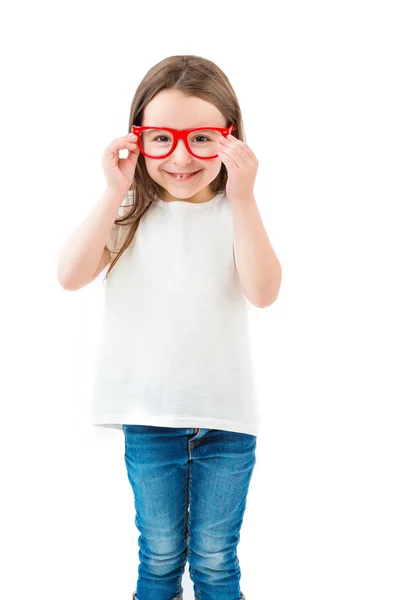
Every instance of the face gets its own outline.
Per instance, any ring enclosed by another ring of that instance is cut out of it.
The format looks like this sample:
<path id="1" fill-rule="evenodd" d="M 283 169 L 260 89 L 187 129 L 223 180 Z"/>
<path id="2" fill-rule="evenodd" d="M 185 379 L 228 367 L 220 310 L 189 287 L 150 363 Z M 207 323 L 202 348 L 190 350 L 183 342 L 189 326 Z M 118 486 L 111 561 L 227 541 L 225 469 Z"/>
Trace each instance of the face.
<path id="1" fill-rule="evenodd" d="M 151 178 L 164 189 L 163 201 L 186 200 L 193 202 L 203 202 L 212 198 L 215 194 L 211 191 L 210 184 L 219 174 L 222 162 L 219 158 L 202 160 L 195 157 L 188 152 L 183 140 L 179 139 L 177 144 L 172 154 L 164 159 L 155 159 L 144 157 L 147 170 Z M 226 120 L 222 114 L 213 104 L 194 96 L 187 96 L 178 90 L 161 90 L 149 103 L 144 109 L 143 126 L 168 127 L 176 129 L 185 129 L 199 127 L 226 127 Z M 168 173 L 181 173 L 199 171 L 199 173 L 187 181 L 177 181 Z"/>

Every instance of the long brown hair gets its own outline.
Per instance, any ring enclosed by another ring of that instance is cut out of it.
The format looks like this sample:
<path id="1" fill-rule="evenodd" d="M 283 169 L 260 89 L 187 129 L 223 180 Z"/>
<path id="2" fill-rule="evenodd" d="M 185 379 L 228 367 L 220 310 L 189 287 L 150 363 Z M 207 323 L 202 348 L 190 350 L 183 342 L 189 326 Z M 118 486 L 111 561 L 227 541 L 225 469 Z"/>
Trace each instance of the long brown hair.
<path id="1" fill-rule="evenodd" d="M 245 142 L 241 110 L 235 93 L 226 75 L 216 64 L 209 60 L 195 55 L 176 55 L 164 59 L 150 69 L 139 84 L 131 105 L 128 129 L 129 134 L 133 124 L 141 126 L 145 107 L 160 91 L 167 89 L 176 89 L 189 96 L 195 96 L 212 103 L 216 106 L 226 119 L 226 125 L 234 124 L 232 135 Z M 156 198 L 161 196 L 163 188 L 149 176 L 145 163 L 144 156 L 140 153 L 137 162 L 133 181 L 127 197 L 132 203 L 123 202 L 125 213 L 121 218 L 117 217 L 113 224 L 123 227 L 129 227 L 123 245 L 112 261 L 105 277 L 106 280 L 109 273 L 131 242 L 139 224 L 141 218 Z M 227 180 L 226 166 L 222 163 L 219 175 L 210 183 L 211 191 L 217 194 L 225 191 Z"/>

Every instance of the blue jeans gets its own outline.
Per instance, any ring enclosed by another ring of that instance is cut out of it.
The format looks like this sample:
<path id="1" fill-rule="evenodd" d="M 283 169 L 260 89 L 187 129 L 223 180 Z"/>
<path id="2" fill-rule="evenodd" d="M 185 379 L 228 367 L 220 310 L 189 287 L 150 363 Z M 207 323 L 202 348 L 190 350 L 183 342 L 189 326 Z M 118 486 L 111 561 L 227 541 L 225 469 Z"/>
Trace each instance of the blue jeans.
<path id="1" fill-rule="evenodd" d="M 129 481 L 133 491 L 136 516 L 135 523 L 139 533 L 139 562 L 137 586 L 132 598 L 136 600 L 181 600 L 183 596 L 182 579 L 187 560 L 196 600 L 233 600 L 246 599 L 239 588 L 241 575 L 237 551 L 250 481 L 256 461 L 256 435 L 213 429 L 196 429 L 124 424 L 122 428 L 125 438 L 125 462 Z"/>

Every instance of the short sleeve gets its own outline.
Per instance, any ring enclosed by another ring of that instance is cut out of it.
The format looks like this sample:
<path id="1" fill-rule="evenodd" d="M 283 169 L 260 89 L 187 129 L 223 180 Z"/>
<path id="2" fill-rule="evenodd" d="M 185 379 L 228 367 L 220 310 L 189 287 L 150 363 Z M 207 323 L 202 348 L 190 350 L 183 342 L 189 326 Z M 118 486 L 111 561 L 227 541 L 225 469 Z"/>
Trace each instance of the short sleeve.
<path id="1" fill-rule="evenodd" d="M 122 246 L 127 234 L 129 230 L 129 226 L 113 223 L 111 230 L 105 244 L 109 251 L 110 251 L 111 256 L 112 261 L 118 253 Z M 121 217 L 126 215 L 132 205 L 132 196 L 128 193 L 121 205 L 119 209 L 117 214 L 117 218 L 121 218 Z"/>
<path id="2" fill-rule="evenodd" d="M 114 255 L 118 253 L 118 243 L 119 231 L 121 227 L 120 225 L 113 223 L 111 231 L 106 242 L 106 246 L 110 252 L 112 260 L 114 257 Z"/>

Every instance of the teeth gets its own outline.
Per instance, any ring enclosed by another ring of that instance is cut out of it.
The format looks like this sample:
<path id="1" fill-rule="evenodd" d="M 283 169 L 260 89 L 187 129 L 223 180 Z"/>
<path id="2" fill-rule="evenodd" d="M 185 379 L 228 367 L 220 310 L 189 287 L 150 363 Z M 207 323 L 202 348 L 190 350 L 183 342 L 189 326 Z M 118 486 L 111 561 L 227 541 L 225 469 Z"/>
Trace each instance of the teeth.
<path id="1" fill-rule="evenodd" d="M 186 179 L 194 174 L 195 172 L 191 173 L 185 174 L 184 175 L 176 174 L 171 173 L 171 175 L 178 179 Z"/>

